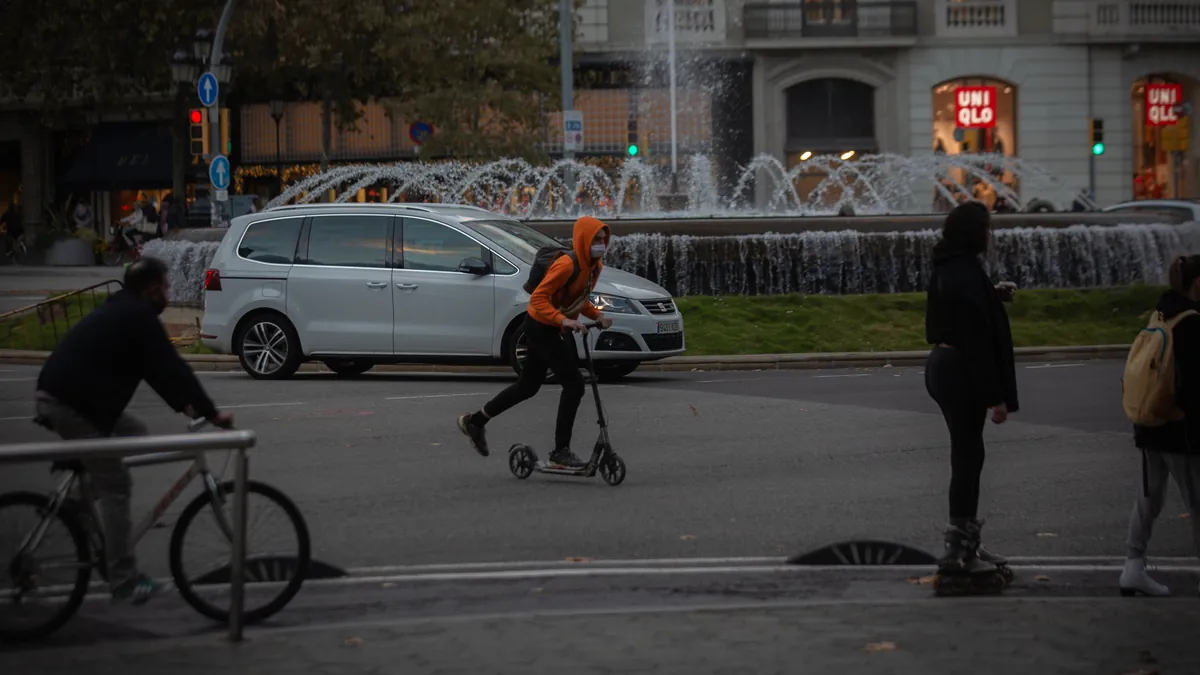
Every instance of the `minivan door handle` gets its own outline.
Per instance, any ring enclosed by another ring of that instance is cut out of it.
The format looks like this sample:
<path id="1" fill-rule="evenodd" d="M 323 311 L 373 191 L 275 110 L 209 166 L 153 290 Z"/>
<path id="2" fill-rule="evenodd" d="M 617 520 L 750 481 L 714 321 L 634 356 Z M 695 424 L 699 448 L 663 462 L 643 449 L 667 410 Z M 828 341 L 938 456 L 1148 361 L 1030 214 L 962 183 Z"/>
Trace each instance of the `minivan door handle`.
<path id="1" fill-rule="evenodd" d="M 406 283 L 397 283 L 396 286 L 397 288 L 405 290 L 414 290 L 418 288 L 418 284 Z"/>
<path id="2" fill-rule="evenodd" d="M 367 282 L 367 288 L 380 289 L 386 287 L 386 282 Z"/>

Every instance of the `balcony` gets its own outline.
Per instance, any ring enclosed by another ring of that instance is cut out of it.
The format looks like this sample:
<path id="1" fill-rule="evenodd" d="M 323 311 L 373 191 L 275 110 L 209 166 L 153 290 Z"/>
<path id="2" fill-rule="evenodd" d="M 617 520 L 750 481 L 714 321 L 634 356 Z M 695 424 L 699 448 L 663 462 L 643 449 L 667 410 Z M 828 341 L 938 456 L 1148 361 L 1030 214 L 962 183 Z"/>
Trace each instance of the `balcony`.
<path id="1" fill-rule="evenodd" d="M 917 0 L 809 0 L 792 4 L 773 3 L 769 4 L 753 3 L 744 6 L 743 23 L 747 43 L 749 47 L 790 46 L 786 43 L 800 43 L 811 47 L 814 41 L 836 44 L 852 37 L 859 45 L 865 40 L 870 44 L 912 44 L 917 34 Z"/>
<path id="2" fill-rule="evenodd" d="M 1133 40 L 1144 40 L 1170 42 L 1193 42 L 1200 36 L 1200 0 L 1155 1 L 1151 0 L 1055 0 L 1053 10 L 1053 25 L 1055 33 L 1062 36 L 1085 38 L 1089 40 L 1118 42 Z"/>
<path id="3" fill-rule="evenodd" d="M 961 38 L 984 38 L 1015 37 L 1017 33 L 1017 0 L 936 0 L 936 33 L 938 37 Z"/>

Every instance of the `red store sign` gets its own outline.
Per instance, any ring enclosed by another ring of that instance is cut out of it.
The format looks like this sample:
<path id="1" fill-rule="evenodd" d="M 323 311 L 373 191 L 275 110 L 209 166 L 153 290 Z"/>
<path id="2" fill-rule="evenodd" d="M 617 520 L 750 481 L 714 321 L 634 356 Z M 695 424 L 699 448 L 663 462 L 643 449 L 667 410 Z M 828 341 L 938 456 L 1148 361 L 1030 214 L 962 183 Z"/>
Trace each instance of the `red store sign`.
<path id="1" fill-rule="evenodd" d="M 1145 89 L 1145 124 L 1149 126 L 1174 126 L 1180 119 L 1175 107 L 1182 103 L 1182 84 L 1146 84 Z"/>
<path id="2" fill-rule="evenodd" d="M 957 126 L 963 128 L 994 128 L 996 123 L 996 86 L 964 86 L 955 88 L 956 118 Z"/>

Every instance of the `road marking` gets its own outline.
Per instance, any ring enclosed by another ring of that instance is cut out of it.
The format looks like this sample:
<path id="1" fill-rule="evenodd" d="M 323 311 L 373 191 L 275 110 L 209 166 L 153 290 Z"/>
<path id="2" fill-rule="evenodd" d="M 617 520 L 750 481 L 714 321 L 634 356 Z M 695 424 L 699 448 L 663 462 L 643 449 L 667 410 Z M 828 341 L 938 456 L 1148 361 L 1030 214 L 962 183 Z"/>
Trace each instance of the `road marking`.
<path id="1" fill-rule="evenodd" d="M 32 377 L 24 377 L 22 378 L 0 378 L 0 382 L 22 382 L 33 381 L 38 378 Z"/>
<path id="2" fill-rule="evenodd" d="M 8 417 L 0 418 L 0 422 L 17 421 L 27 420 L 31 421 L 35 415 L 31 412 L 29 415 L 13 417 Z"/>
<path id="3" fill-rule="evenodd" d="M 394 397 L 386 397 L 385 400 L 412 400 L 429 399 L 472 396 L 478 396 L 489 395 L 484 392 L 469 392 L 467 393 L 435 394 L 431 395 L 400 396 Z"/>
<path id="4" fill-rule="evenodd" d="M 307 403 L 301 402 L 284 402 L 282 403 L 255 403 L 245 404 L 227 405 L 219 406 L 219 409 L 232 409 L 247 408 L 268 407 L 295 406 L 304 405 Z"/>
<path id="5" fill-rule="evenodd" d="M 846 378 L 850 378 L 867 377 L 871 376 L 871 373 L 860 373 L 856 374 L 849 374 L 827 375 L 821 375 L 813 376 L 814 379 L 823 379 Z"/>
<path id="6" fill-rule="evenodd" d="M 769 378 L 760 377 L 756 378 L 738 378 L 718 379 L 694 381 L 694 383 L 716 383 L 739 382 L 748 382 L 765 380 Z"/>
<path id="7" fill-rule="evenodd" d="M 1066 364 L 1048 364 L 1029 366 L 1025 366 L 1025 369 L 1046 369 L 1061 368 L 1082 367 L 1087 364 L 1082 363 L 1070 363 Z"/>

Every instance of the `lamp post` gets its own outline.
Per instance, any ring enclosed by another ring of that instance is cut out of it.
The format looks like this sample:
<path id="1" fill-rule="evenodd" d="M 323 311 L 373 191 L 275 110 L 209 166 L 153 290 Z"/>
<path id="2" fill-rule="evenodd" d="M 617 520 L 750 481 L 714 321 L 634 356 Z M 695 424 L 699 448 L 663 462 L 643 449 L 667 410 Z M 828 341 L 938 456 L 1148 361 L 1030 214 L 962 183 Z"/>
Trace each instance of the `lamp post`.
<path id="1" fill-rule="evenodd" d="M 186 205 L 187 175 L 187 136 L 183 121 L 186 109 L 186 97 L 188 89 L 199 76 L 198 60 L 186 50 L 180 49 L 173 55 L 171 64 L 172 80 L 176 86 L 175 99 L 175 112 L 172 125 L 172 209 L 184 209 Z M 181 212 L 180 223 L 184 221 Z"/>
<path id="2" fill-rule="evenodd" d="M 275 123 L 275 146 L 276 153 L 275 164 L 277 178 L 278 194 L 282 194 L 284 187 L 281 164 L 280 124 L 284 113 L 285 103 L 281 100 L 273 99 L 270 103 L 270 114 Z"/>

